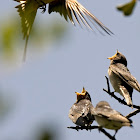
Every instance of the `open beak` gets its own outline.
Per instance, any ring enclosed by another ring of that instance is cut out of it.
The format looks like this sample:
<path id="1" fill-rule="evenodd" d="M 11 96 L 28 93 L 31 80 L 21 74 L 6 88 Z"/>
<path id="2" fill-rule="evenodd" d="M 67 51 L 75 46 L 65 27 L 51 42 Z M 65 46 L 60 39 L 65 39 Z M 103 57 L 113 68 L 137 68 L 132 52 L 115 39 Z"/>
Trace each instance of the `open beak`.
<path id="1" fill-rule="evenodd" d="M 84 93 L 80 92 L 82 93 L 76 92 L 75 92 L 78 96 L 82 95 L 83 96 L 86 94 Z"/>
<path id="2" fill-rule="evenodd" d="M 114 56 L 106 58 L 112 60 L 116 57 L 116 53 Z"/>
<path id="3" fill-rule="evenodd" d="M 117 53 L 119 53 L 118 48 L 116 54 L 111 57 L 106 58 L 112 60 L 117 57 Z"/>
<path id="4" fill-rule="evenodd" d="M 83 89 L 81 93 L 77 92 L 75 92 L 79 97 L 80 95 L 85 96 L 86 92 L 85 88 L 83 86 Z"/>

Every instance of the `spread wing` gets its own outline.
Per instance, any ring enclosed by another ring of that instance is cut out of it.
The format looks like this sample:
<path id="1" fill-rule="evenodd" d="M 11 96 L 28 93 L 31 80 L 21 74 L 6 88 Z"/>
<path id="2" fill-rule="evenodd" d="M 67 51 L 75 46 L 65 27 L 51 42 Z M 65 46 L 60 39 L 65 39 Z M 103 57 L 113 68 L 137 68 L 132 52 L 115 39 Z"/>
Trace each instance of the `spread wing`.
<path id="1" fill-rule="evenodd" d="M 112 71 L 117 75 L 125 82 L 133 88 L 140 92 L 140 86 L 138 82 L 134 76 L 132 75 L 131 74 L 127 68 L 127 67 L 122 64 L 118 63 L 120 64 L 110 65 L 110 67 L 109 67 L 111 71 Z"/>
<path id="2" fill-rule="evenodd" d="M 66 11 L 65 2 L 64 0 L 60 2 L 60 0 L 56 0 L 50 3 L 49 4 L 48 11 L 49 15 L 51 12 L 57 12 L 62 16 L 63 15 L 66 21 L 68 20 L 67 9 Z"/>
<path id="3" fill-rule="evenodd" d="M 75 19 L 78 24 L 79 24 L 82 28 L 81 23 L 86 27 L 91 28 L 89 29 L 93 30 L 92 26 L 89 23 L 89 22 L 93 24 L 96 29 L 101 33 L 102 32 L 98 29 L 97 25 L 103 29 L 106 33 L 110 35 L 113 34 L 106 26 L 102 23 L 92 14 L 79 3 L 75 0 L 55 0 L 55 2 L 51 2 L 49 5 L 49 13 L 56 11 L 54 12 L 59 12 L 61 16 L 62 14 L 65 18 L 67 21 L 67 17 L 69 18 L 71 22 L 75 25 L 75 24 L 74 20 Z M 72 18 L 74 17 L 74 19 Z"/>
<path id="4" fill-rule="evenodd" d="M 19 1 L 21 0 L 15 0 L 15 1 L 22 3 L 14 8 L 17 8 L 17 10 L 21 18 L 22 30 L 23 36 L 26 41 L 24 51 L 24 56 L 23 56 L 25 60 L 26 54 L 27 45 L 30 33 L 31 30 L 34 22 L 37 11 L 38 6 L 37 3 L 36 3 L 32 0 L 24 0 L 21 2 Z"/>

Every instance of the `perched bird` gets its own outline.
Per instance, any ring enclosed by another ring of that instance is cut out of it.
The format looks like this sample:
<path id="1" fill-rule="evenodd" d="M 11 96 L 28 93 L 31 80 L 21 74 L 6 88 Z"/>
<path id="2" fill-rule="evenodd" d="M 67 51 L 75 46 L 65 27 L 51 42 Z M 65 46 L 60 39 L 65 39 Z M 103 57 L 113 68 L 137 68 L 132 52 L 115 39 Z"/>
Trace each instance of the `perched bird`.
<path id="1" fill-rule="evenodd" d="M 76 92 L 77 96 L 77 100 L 76 103 L 73 104 L 69 111 L 69 117 L 72 121 L 74 123 L 77 125 L 82 126 L 90 126 L 94 120 L 94 116 L 90 113 L 94 111 L 94 108 L 91 102 L 91 99 L 89 93 L 83 88 L 82 92 L 80 93 Z"/>
<path id="2" fill-rule="evenodd" d="M 130 105 L 132 106 L 130 107 L 133 107 L 132 98 L 132 96 L 133 88 L 138 91 L 140 92 L 140 86 L 138 82 L 135 77 L 132 76 L 127 67 L 127 61 L 124 55 L 122 54 L 117 50 L 116 54 L 113 56 L 109 58 L 107 58 L 111 60 L 110 65 L 108 71 L 109 78 L 112 85 L 115 91 L 116 92 L 117 92 L 125 98 L 127 104 Z"/>
<path id="3" fill-rule="evenodd" d="M 48 4 L 49 5 L 48 10 L 49 15 L 52 12 L 59 12 L 61 16 L 63 15 L 67 22 L 69 17 L 71 22 L 75 25 L 75 23 L 73 18 L 75 18 L 75 20 L 81 27 L 81 24 L 93 30 L 92 27 L 89 23 L 89 21 L 93 24 L 96 29 L 100 31 L 96 25 L 96 24 L 108 34 L 110 35 L 113 34 L 106 26 L 102 23 L 92 14 L 86 9 L 76 0 L 13 0 L 20 3 L 21 4 L 15 7 L 19 9 L 16 11 L 18 11 L 21 18 L 22 27 L 22 31 L 24 36 L 25 41 L 26 40 L 24 52 L 24 60 L 25 58 L 27 46 L 28 41 L 31 29 L 35 19 L 36 14 L 38 9 L 43 9 L 42 13 L 44 13 L 46 10 L 46 4 Z"/>
<path id="4" fill-rule="evenodd" d="M 101 127 L 109 129 L 115 130 L 115 132 L 114 136 L 115 136 L 117 132 L 120 128 L 124 126 L 128 126 L 132 127 L 132 121 L 129 119 L 128 119 L 121 114 L 115 110 L 112 109 L 108 103 L 109 102 L 104 101 L 100 101 L 96 106 L 95 111 L 96 112 L 95 117 L 94 115 L 96 121 L 99 125 Z"/>

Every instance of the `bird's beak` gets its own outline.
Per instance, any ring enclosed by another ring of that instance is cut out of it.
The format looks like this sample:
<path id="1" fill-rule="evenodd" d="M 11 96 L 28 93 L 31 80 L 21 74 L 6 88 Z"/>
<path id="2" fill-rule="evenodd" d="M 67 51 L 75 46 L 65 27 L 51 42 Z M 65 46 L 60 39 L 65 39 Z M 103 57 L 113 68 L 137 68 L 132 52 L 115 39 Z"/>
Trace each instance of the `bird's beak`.
<path id="1" fill-rule="evenodd" d="M 117 55 L 119 52 L 117 48 L 116 54 L 114 56 L 106 58 L 112 60 L 117 57 Z"/>
<path id="2" fill-rule="evenodd" d="M 116 54 L 119 53 L 118 48 Z"/>
<path id="3" fill-rule="evenodd" d="M 78 93 L 80 92 L 75 92 L 78 96 L 83 95 L 84 97 L 85 93 L 86 92 L 82 93 L 84 92 Z"/>
<path id="4" fill-rule="evenodd" d="M 86 91 L 84 87 L 83 88 L 82 93 L 86 93 Z"/>
<path id="5" fill-rule="evenodd" d="M 112 60 L 117 57 L 117 53 L 111 57 L 106 58 Z M 118 51 L 118 50 L 117 49 L 117 51 Z"/>
<path id="6" fill-rule="evenodd" d="M 83 89 L 81 93 L 77 92 L 75 92 L 79 97 L 80 95 L 85 96 L 86 92 L 85 88 L 83 86 Z"/>
<path id="7" fill-rule="evenodd" d="M 106 58 L 112 60 L 117 56 L 114 55 L 114 56 Z"/>

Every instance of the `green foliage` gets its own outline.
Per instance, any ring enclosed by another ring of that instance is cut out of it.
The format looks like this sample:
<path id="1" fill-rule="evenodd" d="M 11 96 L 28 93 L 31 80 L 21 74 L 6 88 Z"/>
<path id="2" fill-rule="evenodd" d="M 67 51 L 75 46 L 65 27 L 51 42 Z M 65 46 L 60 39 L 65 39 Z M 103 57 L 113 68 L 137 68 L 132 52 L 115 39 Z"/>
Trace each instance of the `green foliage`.
<path id="1" fill-rule="evenodd" d="M 0 22 L 1 25 L 0 30 L 1 30 L 0 35 L 0 50 L 1 50 L 0 52 L 3 57 L 7 59 L 11 59 L 13 56 L 15 52 L 15 40 L 18 39 L 18 35 L 17 37 L 16 34 L 18 27 L 17 21 L 14 17 L 15 20 L 6 19 L 4 22 Z"/>
<path id="2" fill-rule="evenodd" d="M 17 57 L 23 55 L 23 52 L 22 54 L 25 44 L 25 40 L 23 40 L 23 37 L 21 27 L 20 18 L 17 19 L 16 17 L 12 16 L 11 17 L 11 18 L 3 20 L 0 21 L 1 26 L 0 27 L 1 32 L 0 33 L 0 57 L 5 60 L 17 60 Z M 32 42 L 34 48 L 32 49 L 39 48 L 41 51 L 41 49 L 45 42 L 45 46 L 47 46 L 49 44 L 56 42 L 61 41 L 65 34 L 67 30 L 67 28 L 64 24 L 57 22 L 59 21 L 52 20 L 51 22 L 47 22 L 45 25 L 44 23 L 40 25 L 34 24 L 33 28 L 30 35 L 30 39 L 29 42 Z M 29 45 L 28 43 L 28 47 L 32 47 Z"/>
<path id="3" fill-rule="evenodd" d="M 117 8 L 119 11 L 123 12 L 124 15 L 127 16 L 131 15 L 133 11 L 136 4 L 137 0 L 133 0 L 128 3 L 124 4 L 123 4 L 119 6 L 117 6 Z"/>
<path id="4" fill-rule="evenodd" d="M 49 132 L 43 132 L 40 136 L 39 140 L 52 140 L 53 134 Z"/>

